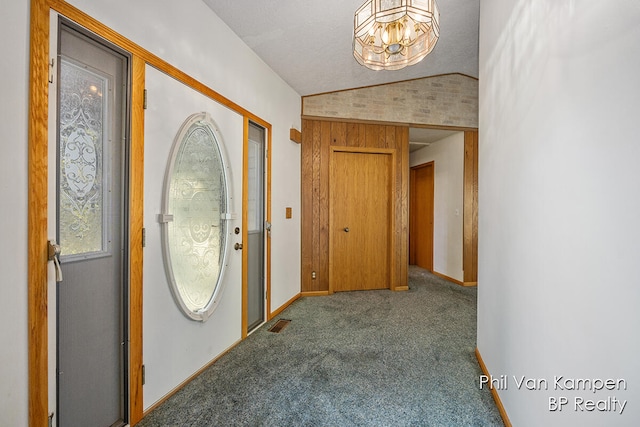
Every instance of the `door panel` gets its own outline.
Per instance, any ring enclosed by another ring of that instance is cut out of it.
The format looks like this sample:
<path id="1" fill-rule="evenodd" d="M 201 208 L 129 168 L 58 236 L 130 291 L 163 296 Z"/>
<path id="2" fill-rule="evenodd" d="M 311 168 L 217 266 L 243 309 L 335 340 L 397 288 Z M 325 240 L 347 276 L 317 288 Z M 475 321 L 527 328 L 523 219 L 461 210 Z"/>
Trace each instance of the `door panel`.
<path id="1" fill-rule="evenodd" d="M 386 153 L 333 151 L 331 159 L 330 175 L 330 287 L 334 292 L 343 291 L 390 288 L 390 264 L 392 208 L 392 156 Z"/>
<path id="2" fill-rule="evenodd" d="M 248 253 L 248 283 L 247 332 L 251 331 L 264 322 L 265 318 L 265 241 L 264 188 L 265 177 L 264 170 L 265 130 L 250 122 L 249 129 L 248 154 L 248 225 L 248 243 L 247 247 Z"/>
<path id="3" fill-rule="evenodd" d="M 58 101 L 57 187 L 56 191 L 57 211 L 57 239 L 61 247 L 60 262 L 64 276 L 57 288 L 57 374 L 58 426 L 124 425 L 126 416 L 125 395 L 125 334 L 124 313 L 126 277 L 124 273 L 126 262 L 124 244 L 127 238 L 123 205 L 126 195 L 125 157 L 127 151 L 124 145 L 126 88 L 128 62 L 126 57 L 88 38 L 76 30 L 63 25 L 60 34 Z"/>
<path id="4" fill-rule="evenodd" d="M 411 220 L 412 225 L 411 236 L 412 243 L 411 248 L 413 252 L 410 258 L 417 265 L 428 270 L 433 271 L 433 233 L 434 211 L 434 163 L 431 162 L 412 169 L 412 183 L 413 187 L 411 191 L 412 198 L 411 205 L 412 205 Z"/>

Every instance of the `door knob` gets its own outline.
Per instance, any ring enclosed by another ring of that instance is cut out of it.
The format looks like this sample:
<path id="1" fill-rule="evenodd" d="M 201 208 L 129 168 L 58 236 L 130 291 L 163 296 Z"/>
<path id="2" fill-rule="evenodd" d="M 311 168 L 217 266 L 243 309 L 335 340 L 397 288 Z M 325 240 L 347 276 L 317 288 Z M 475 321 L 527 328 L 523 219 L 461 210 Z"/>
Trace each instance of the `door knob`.
<path id="1" fill-rule="evenodd" d="M 349 232 L 349 228 L 347 227 L 345 227 L 344 230 L 345 232 Z"/>
<path id="2" fill-rule="evenodd" d="M 241 250 L 243 246 L 241 243 L 235 243 L 234 248 L 236 250 Z"/>

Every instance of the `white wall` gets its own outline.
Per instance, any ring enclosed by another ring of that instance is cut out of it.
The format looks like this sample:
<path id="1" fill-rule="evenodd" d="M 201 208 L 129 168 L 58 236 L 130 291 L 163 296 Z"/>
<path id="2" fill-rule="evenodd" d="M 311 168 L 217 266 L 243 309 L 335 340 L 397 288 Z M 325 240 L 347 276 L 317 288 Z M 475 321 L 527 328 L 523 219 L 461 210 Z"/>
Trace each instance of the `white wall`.
<path id="1" fill-rule="evenodd" d="M 640 190 L 638 127 L 640 88 L 640 4 L 635 0 L 610 2 L 541 0 L 537 1 L 487 0 L 481 2 L 480 38 L 479 221 L 478 349 L 492 375 L 509 375 L 509 388 L 498 391 L 512 424 L 518 426 L 597 426 L 636 426 L 640 417 L 640 332 L 640 282 L 637 275 L 640 262 Z M 628 390 L 590 391 L 555 390 L 553 378 L 560 375 L 573 379 L 625 379 Z M 575 397 L 599 401 L 610 396 L 629 401 L 622 415 L 612 412 L 585 412 L 575 409 Z M 517 390 L 512 375 L 548 380 L 548 390 Z M 549 397 L 567 397 L 570 402 L 561 413 L 548 411 Z"/>
<path id="2" fill-rule="evenodd" d="M 0 54 L 4 59 L 0 64 L 0 91 L 2 99 L 0 103 L 0 146 L 4 152 L 0 159 L 0 210 L 2 219 L 0 223 L 0 271 L 2 275 L 0 282 L 0 426 L 25 426 L 28 415 L 27 384 L 28 375 L 27 280 L 27 173 L 28 162 L 27 149 L 28 91 L 29 39 L 28 28 L 29 18 L 28 1 L 4 3 L 0 15 L 0 38 L 5 41 L 0 44 Z"/>
<path id="3" fill-rule="evenodd" d="M 300 183 L 300 147 L 289 140 L 289 127 L 300 128 L 300 97 L 247 48 L 200 0 L 183 0 L 179 2 L 167 0 L 75 0 L 70 3 L 197 79 L 273 125 L 272 160 L 273 164 L 272 187 L 273 230 L 272 235 L 272 309 L 277 308 L 300 291 Z M 0 90 L 3 96 L 0 105 L 0 125 L 3 147 L 8 154 L 0 157 L 0 189 L 2 216 L 0 223 L 0 237 L 4 243 L 0 248 L 0 265 L 3 276 L 0 294 L 0 383 L 0 425 L 24 426 L 28 423 L 27 341 L 27 144 L 29 19 L 28 0 L 4 5 L 0 20 L 0 33 L 5 41 L 0 48 L 4 58 L 11 58 L 1 64 Z M 293 207 L 294 219 L 284 220 L 284 211 L 287 206 Z M 145 333 L 150 333 L 157 325 L 145 324 Z M 210 360 L 216 356 L 212 350 Z"/>
<path id="4" fill-rule="evenodd" d="M 146 246 L 144 251 L 143 342 L 145 372 L 144 407 L 148 408 L 155 403 L 213 359 L 241 340 L 241 314 L 242 252 L 233 250 L 233 244 L 241 240 L 233 232 L 234 227 L 242 227 L 242 178 L 243 140 L 243 117 L 153 68 L 146 66 L 145 82 L 148 93 L 145 114 L 145 178 L 144 224 L 146 229 Z M 176 135 L 187 117 L 200 112 L 208 112 L 218 128 L 219 142 L 226 154 L 226 163 L 230 169 L 229 186 L 230 203 L 228 212 L 236 214 L 236 218 L 228 221 L 226 268 L 221 282 L 222 292 L 216 299 L 218 303 L 210 318 L 204 323 L 188 319 L 179 309 L 171 293 L 169 281 L 165 272 L 161 241 L 161 227 L 157 217 L 161 212 L 166 167 Z"/>
<path id="5" fill-rule="evenodd" d="M 410 167 L 433 161 L 435 166 L 434 191 L 434 218 L 433 263 L 434 271 L 463 282 L 463 221 L 464 159 L 464 132 L 458 132 L 410 154 Z"/>

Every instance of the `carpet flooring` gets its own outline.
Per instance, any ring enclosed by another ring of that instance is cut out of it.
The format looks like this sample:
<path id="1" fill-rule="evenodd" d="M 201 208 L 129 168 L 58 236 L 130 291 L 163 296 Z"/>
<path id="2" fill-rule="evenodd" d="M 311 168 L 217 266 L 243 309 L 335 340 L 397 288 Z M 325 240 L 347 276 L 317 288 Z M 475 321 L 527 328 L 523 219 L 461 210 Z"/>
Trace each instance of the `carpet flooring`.
<path id="1" fill-rule="evenodd" d="M 173 426 L 503 426 L 489 390 L 479 390 L 478 382 L 481 372 L 474 354 L 476 343 L 476 289 L 462 287 L 439 278 L 420 268 L 411 266 L 409 272 L 409 292 L 373 291 L 336 293 L 330 296 L 300 298 L 275 318 L 240 343 L 194 380 L 145 417 L 139 427 Z M 292 320 L 280 333 L 269 332 L 268 328 L 280 319 Z"/>

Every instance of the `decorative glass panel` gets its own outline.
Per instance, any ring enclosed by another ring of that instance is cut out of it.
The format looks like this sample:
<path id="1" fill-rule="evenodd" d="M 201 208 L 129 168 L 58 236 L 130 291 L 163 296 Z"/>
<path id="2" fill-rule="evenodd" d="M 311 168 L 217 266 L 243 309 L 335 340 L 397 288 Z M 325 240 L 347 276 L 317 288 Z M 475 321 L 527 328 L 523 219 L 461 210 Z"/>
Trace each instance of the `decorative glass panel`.
<path id="1" fill-rule="evenodd" d="M 225 262 L 227 241 L 228 195 L 227 174 L 223 152 L 216 136 L 215 126 L 209 116 L 203 113 L 189 117 L 183 125 L 174 143 L 165 183 L 164 212 L 161 217 L 166 268 L 175 299 L 186 315 L 195 320 L 206 320 L 214 309 L 219 291 Z"/>
<path id="2" fill-rule="evenodd" d="M 62 59 L 61 63 L 60 90 L 59 179 L 59 237 L 63 256 L 77 255 L 107 251 L 106 227 L 104 223 L 104 215 L 106 211 L 104 190 L 108 189 L 107 168 L 104 155 L 106 148 L 107 136 L 103 126 L 108 112 L 108 79 L 89 70 Z"/>

